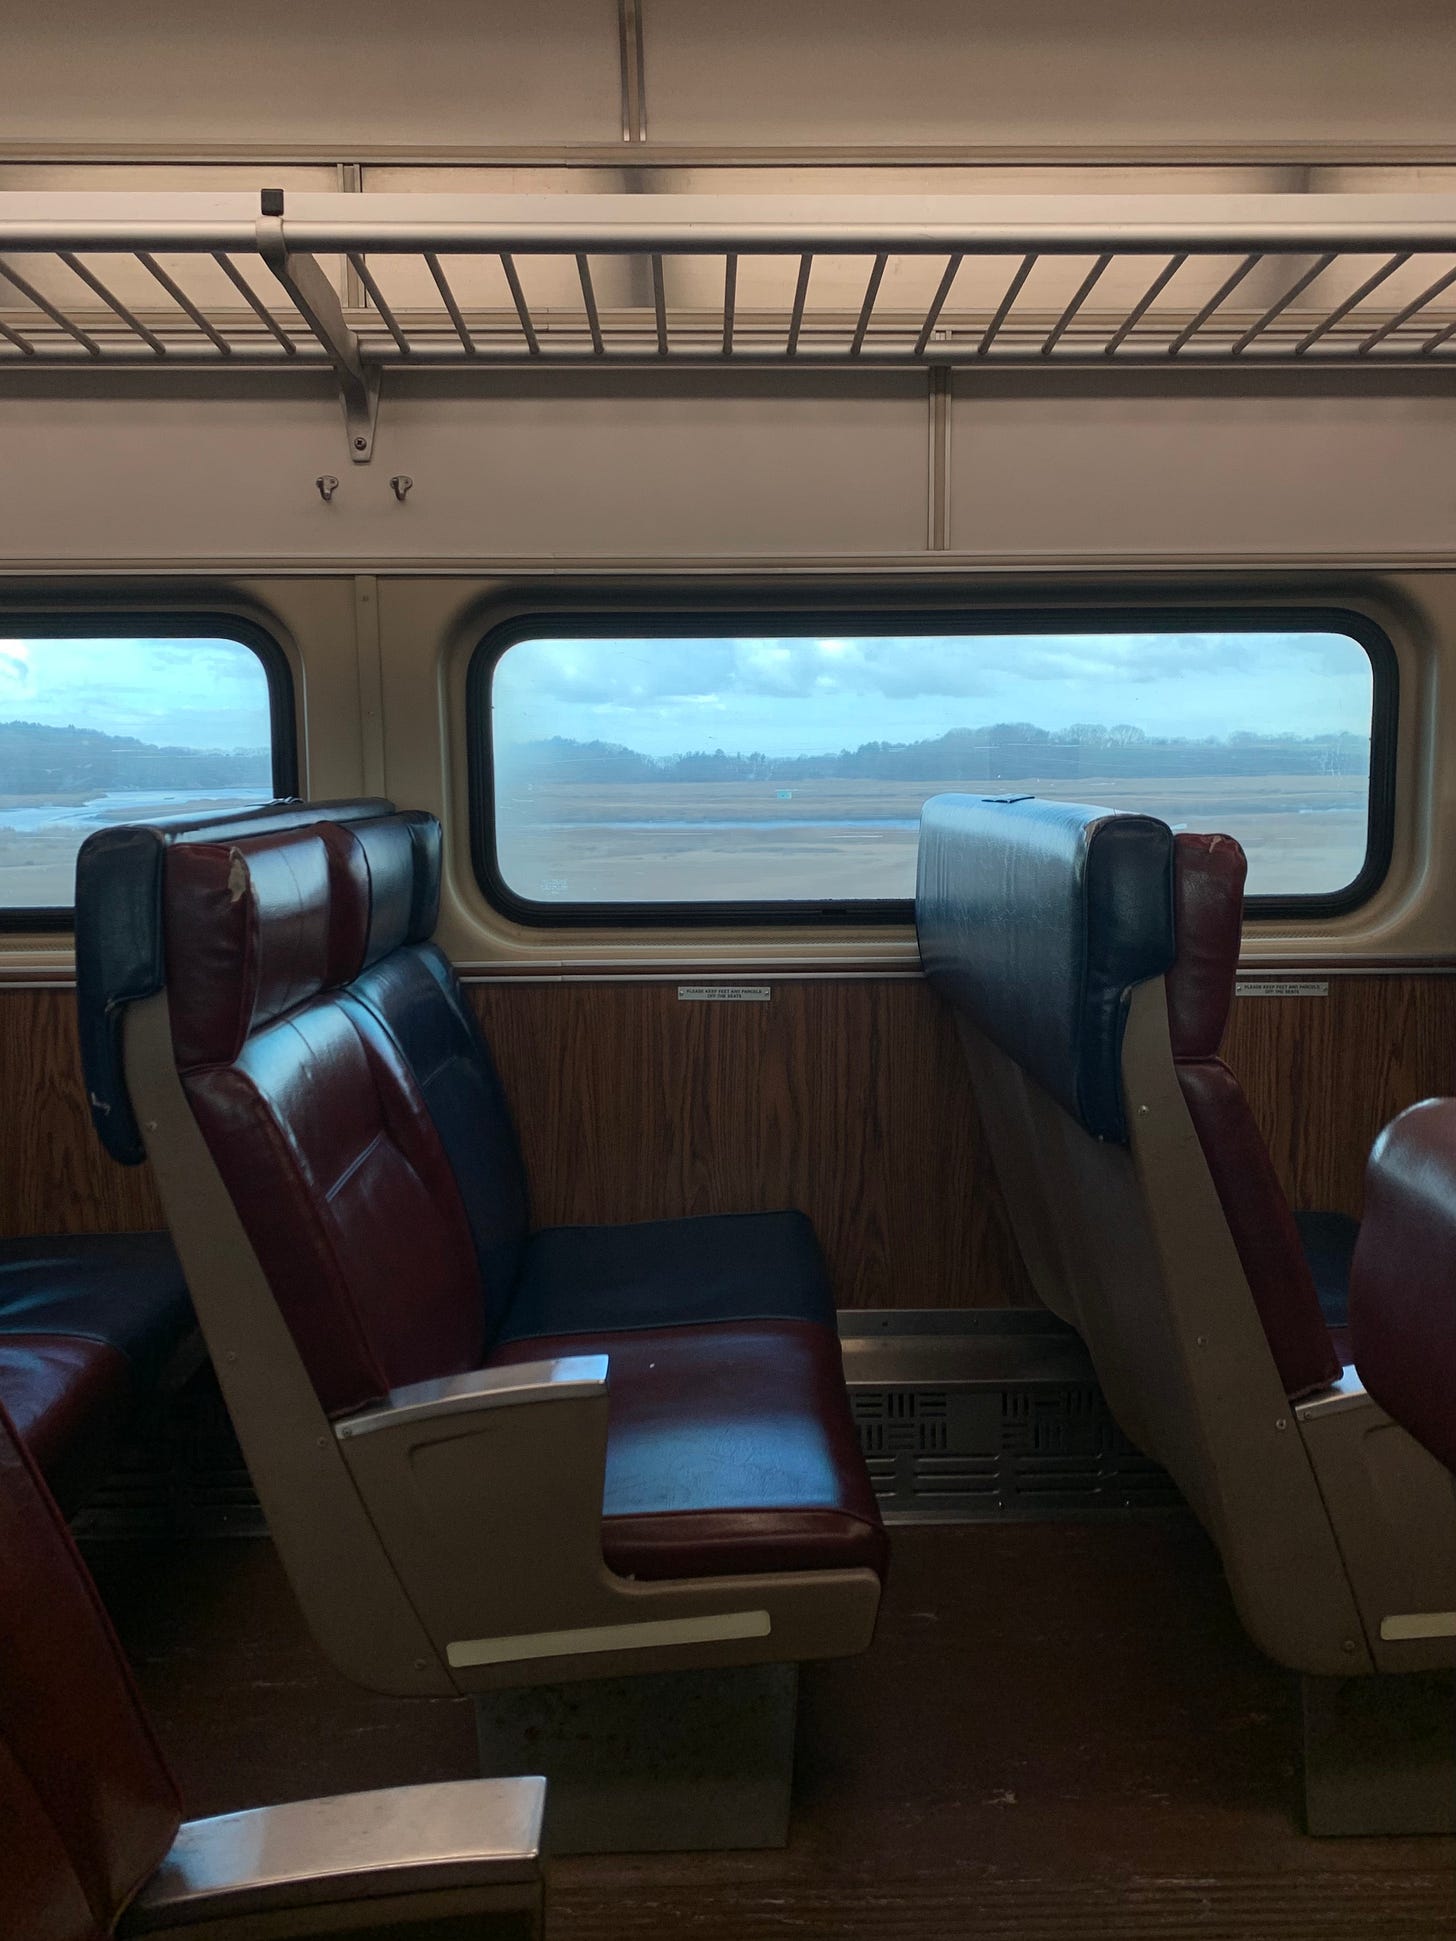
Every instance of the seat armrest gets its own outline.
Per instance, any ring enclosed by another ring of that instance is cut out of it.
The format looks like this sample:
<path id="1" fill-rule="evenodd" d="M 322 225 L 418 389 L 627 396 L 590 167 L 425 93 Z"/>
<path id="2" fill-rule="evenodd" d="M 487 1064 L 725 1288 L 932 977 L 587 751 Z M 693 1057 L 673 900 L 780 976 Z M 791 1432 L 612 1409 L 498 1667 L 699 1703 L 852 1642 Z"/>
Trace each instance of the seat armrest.
<path id="1" fill-rule="evenodd" d="M 475 1890 L 518 1890 L 490 1895 L 489 1905 L 502 1911 L 532 1911 L 540 1905 L 541 1837 L 547 1783 L 540 1777 L 457 1781 L 392 1788 L 281 1804 L 184 1824 L 157 1872 L 134 1902 L 118 1932 L 127 1937 L 288 1910 L 375 1901 L 389 1904 L 390 1932 L 408 1931 L 400 1898 Z"/>
<path id="2" fill-rule="evenodd" d="M 609 1358 L 605 1354 L 542 1360 L 498 1368 L 482 1368 L 454 1376 L 419 1382 L 391 1390 L 385 1398 L 335 1422 L 335 1434 L 341 1441 L 382 1430 L 427 1423 L 456 1414 L 475 1414 L 496 1409 L 606 1393 Z"/>

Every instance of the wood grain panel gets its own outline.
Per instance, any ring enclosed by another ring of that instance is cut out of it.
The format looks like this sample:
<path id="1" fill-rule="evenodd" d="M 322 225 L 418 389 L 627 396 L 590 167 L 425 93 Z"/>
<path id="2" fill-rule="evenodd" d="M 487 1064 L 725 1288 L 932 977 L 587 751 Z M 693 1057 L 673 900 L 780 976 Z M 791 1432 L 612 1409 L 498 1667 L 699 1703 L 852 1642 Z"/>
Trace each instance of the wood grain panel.
<path id="1" fill-rule="evenodd" d="M 122 1167 L 105 1154 L 92 1127 L 81 1073 L 76 1033 L 74 994 L 68 990 L 6 990 L 0 995 L 0 1236 L 160 1229 L 165 1223 L 149 1169 Z"/>
<path id="2" fill-rule="evenodd" d="M 470 992 L 498 1060 L 521 1130 L 536 1219 L 542 1224 L 634 1220 L 798 1206 L 812 1217 L 830 1262 L 842 1307 L 1007 1306 L 1032 1301 L 969 1095 L 958 1042 L 945 1009 L 920 980 L 775 983 L 770 1003 L 681 1002 L 672 984 L 482 985 Z"/>
<path id="3" fill-rule="evenodd" d="M 1334 1209 L 1359 1217 L 1363 1208 L 1363 1173 L 1369 1150 L 1379 1130 L 1402 1109 L 1427 1096 L 1456 1093 L 1456 977 L 1391 976 L 1331 978 L 1328 997 L 1242 997 L 1235 1000 L 1223 1055 L 1242 1082 L 1285 1189 L 1296 1209 Z"/>
<path id="4" fill-rule="evenodd" d="M 813 1217 L 829 1255 L 841 1305 L 904 1307 L 1013 1306 L 1031 1299 L 962 1072 L 960 1049 L 942 1006 L 918 980 L 776 982 L 769 1004 L 680 1003 L 672 983 L 486 984 L 470 987 L 518 1116 L 539 1222 L 626 1220 L 798 1204 Z M 1456 1090 L 1456 978 L 1394 975 L 1331 979 L 1328 998 L 1239 998 L 1224 1051 L 1245 1086 L 1293 1204 L 1360 1213 L 1364 1161 L 1379 1127 L 1417 1098 Z M 134 1230 L 163 1223 L 148 1170 L 117 1167 L 97 1143 L 85 1105 L 69 990 L 0 990 L 0 1234 Z"/>

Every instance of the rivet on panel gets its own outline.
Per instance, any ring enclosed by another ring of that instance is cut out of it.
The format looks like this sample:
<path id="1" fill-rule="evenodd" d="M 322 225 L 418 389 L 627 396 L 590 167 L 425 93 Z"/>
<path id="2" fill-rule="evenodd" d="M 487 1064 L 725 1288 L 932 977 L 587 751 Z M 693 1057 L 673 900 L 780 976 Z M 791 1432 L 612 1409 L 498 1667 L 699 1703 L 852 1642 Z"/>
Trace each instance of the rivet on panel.
<path id="1" fill-rule="evenodd" d="M 1287 1419 L 1283 1418 L 1277 1418 L 1275 1424 L 1276 1430 L 1283 1431 L 1287 1429 Z"/>

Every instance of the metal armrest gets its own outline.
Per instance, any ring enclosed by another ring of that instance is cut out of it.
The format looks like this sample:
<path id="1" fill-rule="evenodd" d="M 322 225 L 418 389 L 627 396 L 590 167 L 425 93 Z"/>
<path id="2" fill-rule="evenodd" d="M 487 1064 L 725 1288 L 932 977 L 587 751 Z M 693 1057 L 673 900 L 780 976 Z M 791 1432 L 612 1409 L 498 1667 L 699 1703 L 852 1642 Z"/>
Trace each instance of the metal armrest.
<path id="1" fill-rule="evenodd" d="M 501 1910 L 531 1910 L 540 1902 L 540 1854 L 546 1783 L 540 1776 L 422 1784 L 287 1803 L 184 1824 L 161 1866 L 131 1907 L 119 1931 L 123 1937 L 252 1915 L 463 1890 L 518 1889 L 491 1898 Z"/>
<path id="2" fill-rule="evenodd" d="M 455 1414 L 475 1414 L 498 1408 L 572 1399 L 606 1392 L 609 1359 L 605 1354 L 542 1360 L 498 1368 L 482 1368 L 454 1376 L 434 1379 L 395 1388 L 383 1400 L 335 1422 L 335 1434 L 341 1441 L 381 1430 L 428 1423 Z"/>

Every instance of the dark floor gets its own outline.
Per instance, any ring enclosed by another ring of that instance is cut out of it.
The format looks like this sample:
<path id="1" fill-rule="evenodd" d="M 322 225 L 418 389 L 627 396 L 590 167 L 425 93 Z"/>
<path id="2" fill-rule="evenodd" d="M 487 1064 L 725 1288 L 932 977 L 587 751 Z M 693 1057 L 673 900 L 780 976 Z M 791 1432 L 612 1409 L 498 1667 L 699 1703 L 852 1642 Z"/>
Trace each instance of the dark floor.
<path id="1" fill-rule="evenodd" d="M 1295 1681 L 1262 1659 L 1241 1636 L 1210 1547 L 1188 1521 L 1176 1518 L 1121 1523 L 900 1528 L 878 1641 L 865 1658 L 804 1669 L 794 1830 L 788 1852 L 560 1860 L 553 1865 L 549 1941 L 616 1941 L 617 1936 L 752 1941 L 789 1936 L 976 1938 L 1247 1941 L 1291 1937 L 1456 1939 L 1456 1840 L 1314 1841 L 1301 1833 Z M 474 1735 L 467 1705 L 374 1697 L 338 1679 L 309 1642 L 267 1542 L 245 1540 L 176 1546 L 98 1545 L 90 1553 L 194 1815 L 298 1795 L 471 1773 Z"/>

